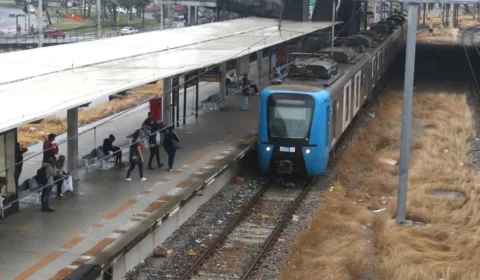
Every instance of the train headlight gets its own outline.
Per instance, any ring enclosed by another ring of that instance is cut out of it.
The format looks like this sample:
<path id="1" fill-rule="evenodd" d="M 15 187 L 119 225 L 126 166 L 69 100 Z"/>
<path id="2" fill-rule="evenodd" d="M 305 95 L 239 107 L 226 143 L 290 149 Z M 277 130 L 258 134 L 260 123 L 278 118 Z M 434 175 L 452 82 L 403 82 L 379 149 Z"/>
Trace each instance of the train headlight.
<path id="1" fill-rule="evenodd" d="M 272 149 L 268 146 L 266 148 L 267 153 L 268 152 Z"/>
<path id="2" fill-rule="evenodd" d="M 311 150 L 310 152 L 310 149 L 306 149 L 305 152 L 306 154 L 310 154 Z"/>

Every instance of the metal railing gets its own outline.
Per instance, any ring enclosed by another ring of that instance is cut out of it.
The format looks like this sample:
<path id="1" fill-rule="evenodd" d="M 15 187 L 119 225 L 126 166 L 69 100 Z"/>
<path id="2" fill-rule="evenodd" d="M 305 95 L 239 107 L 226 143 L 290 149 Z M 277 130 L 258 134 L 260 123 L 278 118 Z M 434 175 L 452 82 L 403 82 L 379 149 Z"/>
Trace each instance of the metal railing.
<path id="1" fill-rule="evenodd" d="M 0 45 L 33 45 L 38 43 L 38 30 L 34 31 L 25 31 L 23 30 L 19 32 L 14 28 L 8 29 L 0 29 Z M 64 31 L 65 37 L 55 37 L 55 35 L 44 35 L 42 42 L 45 44 L 62 44 L 89 41 L 97 39 L 96 31 L 88 32 L 82 32 L 78 30 L 72 31 Z M 113 31 L 102 31 L 100 39 L 116 37 L 121 36 L 120 31 L 123 26 L 116 27 L 110 27 L 107 29 Z M 138 33 L 157 31 L 161 30 L 159 26 L 150 26 L 142 29 L 138 29 Z M 169 26 L 166 26 L 165 29 L 175 28 L 178 26 L 174 23 Z"/>

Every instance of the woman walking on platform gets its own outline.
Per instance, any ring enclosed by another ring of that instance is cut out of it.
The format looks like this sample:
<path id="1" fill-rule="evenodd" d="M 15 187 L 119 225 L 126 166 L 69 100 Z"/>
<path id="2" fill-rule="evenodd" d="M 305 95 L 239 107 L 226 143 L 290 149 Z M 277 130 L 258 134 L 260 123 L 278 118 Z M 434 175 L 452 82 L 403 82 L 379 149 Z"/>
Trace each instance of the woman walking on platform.
<path id="1" fill-rule="evenodd" d="M 146 179 L 143 175 L 143 148 L 140 142 L 139 135 L 140 134 L 139 130 L 136 130 L 133 135 L 133 138 L 132 143 L 130 147 L 130 153 L 129 158 L 130 164 L 130 168 L 128 169 L 126 181 L 133 181 L 130 177 L 131 173 L 137 164 L 139 168 L 140 180 L 141 181 L 146 181 Z"/>
<path id="2" fill-rule="evenodd" d="M 173 171 L 174 157 L 175 159 L 176 150 L 179 149 L 179 142 L 180 142 L 179 138 L 175 132 L 173 132 L 173 127 L 171 126 L 169 127 L 168 127 L 164 142 L 164 148 L 168 155 L 168 167 L 167 171 Z"/>

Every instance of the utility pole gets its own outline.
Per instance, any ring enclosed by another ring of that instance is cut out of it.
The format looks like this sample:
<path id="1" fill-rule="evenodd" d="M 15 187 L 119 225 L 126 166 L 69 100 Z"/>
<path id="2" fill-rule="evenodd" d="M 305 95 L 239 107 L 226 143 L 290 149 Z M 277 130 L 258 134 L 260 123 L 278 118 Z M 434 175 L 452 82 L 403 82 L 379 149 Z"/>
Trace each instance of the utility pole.
<path id="1" fill-rule="evenodd" d="M 429 18 L 429 32 L 432 33 L 433 33 L 433 13 L 432 15 L 433 8 L 430 6 L 428 10 Z"/>
<path id="2" fill-rule="evenodd" d="M 160 19 L 160 29 L 163 30 L 164 30 L 164 6 L 165 5 L 161 4 L 161 8 L 160 10 L 161 14 Z"/>
<path id="3" fill-rule="evenodd" d="M 400 156 L 399 175 L 397 210 L 396 222 L 400 224 L 404 224 L 406 220 L 406 206 L 408 182 L 408 174 L 409 158 L 411 135 L 412 111 L 414 74 L 416 43 L 417 21 L 419 9 L 419 3 L 409 3 L 408 12 L 408 24 L 406 50 L 406 56 L 404 80 L 404 93 L 402 119 L 401 144 Z"/>
<path id="4" fill-rule="evenodd" d="M 335 15 L 336 13 L 335 0 L 333 0 L 332 3 L 332 20 L 331 43 L 331 59 L 333 59 L 334 55 L 334 48 L 335 30 Z"/>
<path id="5" fill-rule="evenodd" d="M 27 11 L 28 25 L 26 29 L 25 30 L 25 31 L 28 35 L 28 31 L 31 25 L 30 20 L 30 5 L 31 1 L 28 1 L 27 4 Z"/>
<path id="6" fill-rule="evenodd" d="M 42 28 L 43 10 L 43 5 L 42 0 L 38 0 L 38 6 L 39 8 L 37 21 L 38 37 L 38 47 L 41 48 L 43 44 L 43 39 L 42 32 L 43 28 Z"/>
<path id="7" fill-rule="evenodd" d="M 97 39 L 100 39 L 101 37 L 101 11 L 102 13 L 101 4 L 101 0 L 97 0 L 96 2 L 96 6 L 97 24 Z"/>

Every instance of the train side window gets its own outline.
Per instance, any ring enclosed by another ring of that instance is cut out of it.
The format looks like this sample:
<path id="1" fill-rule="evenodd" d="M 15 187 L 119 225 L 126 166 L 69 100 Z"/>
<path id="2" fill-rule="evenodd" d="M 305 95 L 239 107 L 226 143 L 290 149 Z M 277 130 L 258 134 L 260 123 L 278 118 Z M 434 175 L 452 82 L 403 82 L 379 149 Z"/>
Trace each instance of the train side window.
<path id="1" fill-rule="evenodd" d="M 358 111 L 360 106 L 361 87 L 361 69 L 355 76 L 354 80 L 355 80 L 354 92 L 354 96 L 355 102 L 354 100 L 355 107 L 354 111 L 355 115 Z"/>
<path id="2" fill-rule="evenodd" d="M 342 131 L 344 131 L 349 123 L 350 117 L 350 110 L 351 86 L 351 81 L 350 79 L 344 87 L 343 104 L 343 127 Z"/>
<path id="3" fill-rule="evenodd" d="M 364 99 L 366 99 L 368 90 L 366 87 L 367 86 L 366 81 L 366 76 L 367 75 L 363 74 L 363 85 L 365 88 L 363 91 L 364 95 Z M 368 71 L 368 66 L 367 69 Z"/>
<path id="4" fill-rule="evenodd" d="M 332 135 L 333 139 L 331 144 L 333 145 L 335 141 L 336 133 L 337 118 L 338 106 L 338 102 L 336 99 L 333 103 L 332 118 L 331 125 Z"/>
<path id="5" fill-rule="evenodd" d="M 375 55 L 372 59 L 372 78 L 374 78 L 374 74 L 376 66 L 376 57 Z"/>
<path id="6" fill-rule="evenodd" d="M 330 128 L 331 124 L 330 119 L 331 109 L 330 111 L 330 106 L 327 106 L 326 111 L 326 126 L 328 129 L 326 131 L 325 148 L 328 148 L 329 144 L 330 132 Z"/>

